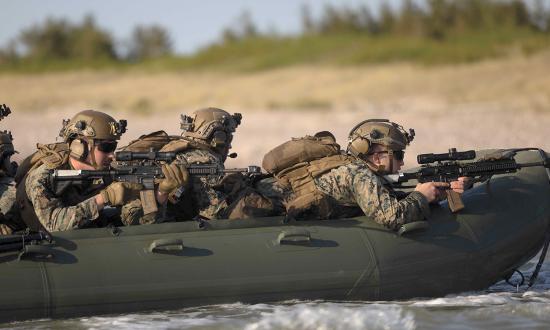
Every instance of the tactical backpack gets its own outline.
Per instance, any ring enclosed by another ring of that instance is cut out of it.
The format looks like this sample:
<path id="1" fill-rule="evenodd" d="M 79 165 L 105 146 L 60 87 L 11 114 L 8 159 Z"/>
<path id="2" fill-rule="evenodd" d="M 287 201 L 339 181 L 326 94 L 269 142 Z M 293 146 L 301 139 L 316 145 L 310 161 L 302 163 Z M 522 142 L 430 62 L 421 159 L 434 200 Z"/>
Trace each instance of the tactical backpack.
<path id="1" fill-rule="evenodd" d="M 122 151 L 143 152 L 150 151 L 151 149 L 154 151 L 160 151 L 164 146 L 172 141 L 176 140 L 180 138 L 179 136 L 172 136 L 168 135 L 165 131 L 161 130 L 150 133 L 142 135 L 138 138 L 132 141 L 128 145 L 118 148 Z"/>
<path id="2" fill-rule="evenodd" d="M 45 144 L 37 144 L 37 148 L 38 150 L 25 158 L 18 167 L 15 177 L 16 185 L 21 182 L 28 172 L 44 164 L 51 169 L 55 169 L 68 162 L 70 151 L 69 144 L 62 142 L 61 143 Z"/>
<path id="3" fill-rule="evenodd" d="M 66 142 L 43 145 L 44 144 L 37 144 L 37 151 L 24 159 L 19 166 L 15 177 L 16 187 L 16 203 L 22 219 L 27 227 L 32 231 L 44 230 L 34 210 L 34 208 L 26 192 L 26 179 L 29 172 L 45 163 L 49 169 L 56 169 L 68 163 L 70 148 Z"/>
<path id="4" fill-rule="evenodd" d="M 292 190 L 293 194 L 284 202 L 288 217 L 292 218 L 297 217 L 324 219 L 330 217 L 332 207 L 327 196 L 318 190 L 315 185 L 314 179 L 337 167 L 351 163 L 354 159 L 342 152 L 333 135 L 328 132 L 320 132 L 312 136 L 307 136 L 300 138 L 295 138 L 278 146 L 266 154 L 263 160 L 262 165 L 267 172 L 273 174 L 279 184 L 288 189 Z"/>

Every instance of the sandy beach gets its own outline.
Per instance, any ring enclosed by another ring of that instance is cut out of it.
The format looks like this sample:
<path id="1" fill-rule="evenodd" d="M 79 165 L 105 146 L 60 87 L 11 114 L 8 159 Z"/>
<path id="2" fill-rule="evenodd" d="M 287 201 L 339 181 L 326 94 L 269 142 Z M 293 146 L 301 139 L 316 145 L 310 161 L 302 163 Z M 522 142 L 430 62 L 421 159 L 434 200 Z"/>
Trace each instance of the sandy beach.
<path id="1" fill-rule="evenodd" d="M 37 142 L 53 142 L 58 135 L 62 119 L 71 117 L 76 111 L 92 108 L 110 113 L 129 122 L 128 129 L 122 140 L 123 144 L 147 132 L 163 129 L 172 134 L 179 134 L 179 115 L 204 106 L 215 106 L 243 114 L 243 121 L 232 144 L 239 157 L 228 161 L 228 167 L 261 163 L 262 156 L 273 147 L 291 138 L 326 130 L 332 131 L 342 146 L 346 145 L 347 133 L 358 122 L 368 118 L 388 118 L 416 131 L 417 135 L 406 156 L 407 166 L 415 166 L 416 153 L 445 152 L 448 148 L 473 149 L 534 146 L 550 150 L 550 51 L 531 57 L 518 57 L 454 66 L 426 67 L 403 64 L 391 64 L 356 68 L 312 67 L 297 67 L 264 72 L 234 74 L 186 72 L 177 73 L 115 72 L 75 72 L 34 75 L 0 75 L 0 102 L 10 105 L 14 113 L 0 123 L 0 128 L 13 131 L 15 147 L 22 152 L 14 158 L 19 159 L 33 150 Z"/>

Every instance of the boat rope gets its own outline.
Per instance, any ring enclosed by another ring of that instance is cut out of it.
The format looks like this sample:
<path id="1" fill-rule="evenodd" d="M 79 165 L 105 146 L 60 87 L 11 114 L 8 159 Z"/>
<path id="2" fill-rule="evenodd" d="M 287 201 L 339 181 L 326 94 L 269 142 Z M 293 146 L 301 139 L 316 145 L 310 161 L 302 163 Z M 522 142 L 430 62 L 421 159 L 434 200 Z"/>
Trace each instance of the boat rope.
<path id="1" fill-rule="evenodd" d="M 528 285 L 529 288 L 534 284 L 537 278 L 541 268 L 543 264 L 550 244 L 550 227 L 549 227 L 546 232 L 545 240 L 543 248 L 542 248 L 538 263 L 537 264 L 529 280 Z"/>
<path id="2" fill-rule="evenodd" d="M 525 277 L 522 272 L 517 269 L 514 269 L 512 273 L 508 276 L 505 279 L 506 283 L 516 288 L 516 292 L 520 291 L 519 290 L 519 287 L 523 285 L 525 281 Z M 521 280 L 515 283 L 512 283 L 510 280 L 514 273 L 518 273 L 520 276 Z"/>

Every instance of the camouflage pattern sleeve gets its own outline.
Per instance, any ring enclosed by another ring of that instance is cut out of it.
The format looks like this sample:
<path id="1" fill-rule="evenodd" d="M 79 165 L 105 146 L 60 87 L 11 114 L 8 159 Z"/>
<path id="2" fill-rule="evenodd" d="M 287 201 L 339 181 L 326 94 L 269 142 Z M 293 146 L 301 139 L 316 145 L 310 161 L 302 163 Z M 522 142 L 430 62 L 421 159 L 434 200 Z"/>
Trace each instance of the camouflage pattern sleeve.
<path id="1" fill-rule="evenodd" d="M 165 205 L 159 207 L 158 212 L 154 212 L 146 215 L 143 214 L 143 208 L 140 199 L 136 199 L 138 200 L 131 201 L 127 203 L 121 207 L 121 222 L 126 226 L 146 224 L 151 224 L 159 222 L 162 222 L 159 213 L 162 213 L 162 207 L 165 207 Z"/>
<path id="2" fill-rule="evenodd" d="M 357 204 L 365 214 L 377 222 L 393 230 L 397 230 L 401 225 L 410 222 L 423 220 L 430 212 L 428 201 L 423 195 L 417 192 L 413 192 L 403 199 L 399 200 L 391 195 L 389 191 L 383 184 L 379 177 L 372 172 L 367 166 L 357 162 L 340 167 L 320 177 L 316 182 L 319 189 L 325 193 L 336 199 L 336 201 L 345 205 Z"/>
<path id="3" fill-rule="evenodd" d="M 0 213 L 6 214 L 12 210 L 15 204 L 16 192 L 14 179 L 10 177 L 0 177 Z"/>
<path id="4" fill-rule="evenodd" d="M 280 185 L 274 177 L 269 177 L 261 180 L 256 183 L 254 187 L 259 194 L 264 197 L 271 201 L 274 210 L 274 214 L 279 215 L 283 215 L 286 211 L 284 204 L 285 196 L 290 197 L 291 191 L 290 189 L 286 189 L 281 185 Z"/>
<path id="5" fill-rule="evenodd" d="M 60 197 L 55 196 L 49 187 L 48 180 L 49 174 L 45 164 L 28 173 L 26 180 L 26 192 L 33 206 L 39 220 L 48 231 L 64 231 L 83 227 L 99 217 L 99 212 L 94 197 L 92 197 L 73 206 L 66 206 Z"/>
<path id="6" fill-rule="evenodd" d="M 225 194 L 223 192 L 213 189 L 219 182 L 222 176 L 192 176 L 191 179 L 190 190 L 193 195 L 193 199 L 196 204 L 198 210 L 198 214 L 202 217 L 209 219 L 218 219 L 222 215 L 224 210 L 228 207 Z M 217 164 L 220 170 L 224 169 L 223 161 L 210 151 L 198 149 L 193 150 L 184 152 L 178 155 L 179 158 L 184 160 L 188 164 Z"/>
<path id="7" fill-rule="evenodd" d="M 2 225 L 3 229 L 1 231 L 5 233 L 6 229 L 13 230 L 20 230 L 25 228 L 26 226 L 21 218 L 18 208 L 16 206 L 16 192 L 15 183 L 13 177 L 5 176 L 0 178 L 0 211 L 3 215 L 2 220 Z"/>

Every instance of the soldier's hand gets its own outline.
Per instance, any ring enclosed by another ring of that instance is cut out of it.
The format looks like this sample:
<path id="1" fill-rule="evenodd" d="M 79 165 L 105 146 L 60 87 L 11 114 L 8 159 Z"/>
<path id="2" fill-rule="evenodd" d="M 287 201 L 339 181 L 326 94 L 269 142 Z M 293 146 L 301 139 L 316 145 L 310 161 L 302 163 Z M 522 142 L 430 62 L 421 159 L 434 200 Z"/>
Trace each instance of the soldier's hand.
<path id="1" fill-rule="evenodd" d="M 419 183 L 414 190 L 419 192 L 426 197 L 429 203 L 439 200 L 443 198 L 445 194 L 443 190 L 450 187 L 449 183 L 441 182 L 427 182 L 425 183 Z"/>
<path id="2" fill-rule="evenodd" d="M 105 204 L 113 206 L 121 206 L 133 200 L 137 199 L 140 195 L 140 191 L 144 189 L 143 185 L 137 183 L 121 182 L 114 182 L 106 188 L 100 192 Z"/>
<path id="3" fill-rule="evenodd" d="M 459 177 L 456 181 L 452 181 L 450 184 L 451 189 L 456 192 L 458 193 L 462 193 L 466 190 L 471 188 L 473 183 L 473 180 L 469 177 Z"/>
<path id="4" fill-rule="evenodd" d="M 161 193 L 165 193 L 167 194 L 178 188 L 182 186 L 186 187 L 189 183 L 190 177 L 189 173 L 185 165 L 179 164 L 173 162 L 170 164 L 164 164 L 161 168 L 165 178 L 161 180 L 159 184 L 158 189 Z"/>
<path id="5" fill-rule="evenodd" d="M 11 235 L 13 232 L 13 230 L 8 226 L 4 224 L 0 224 L 0 235 Z"/>

